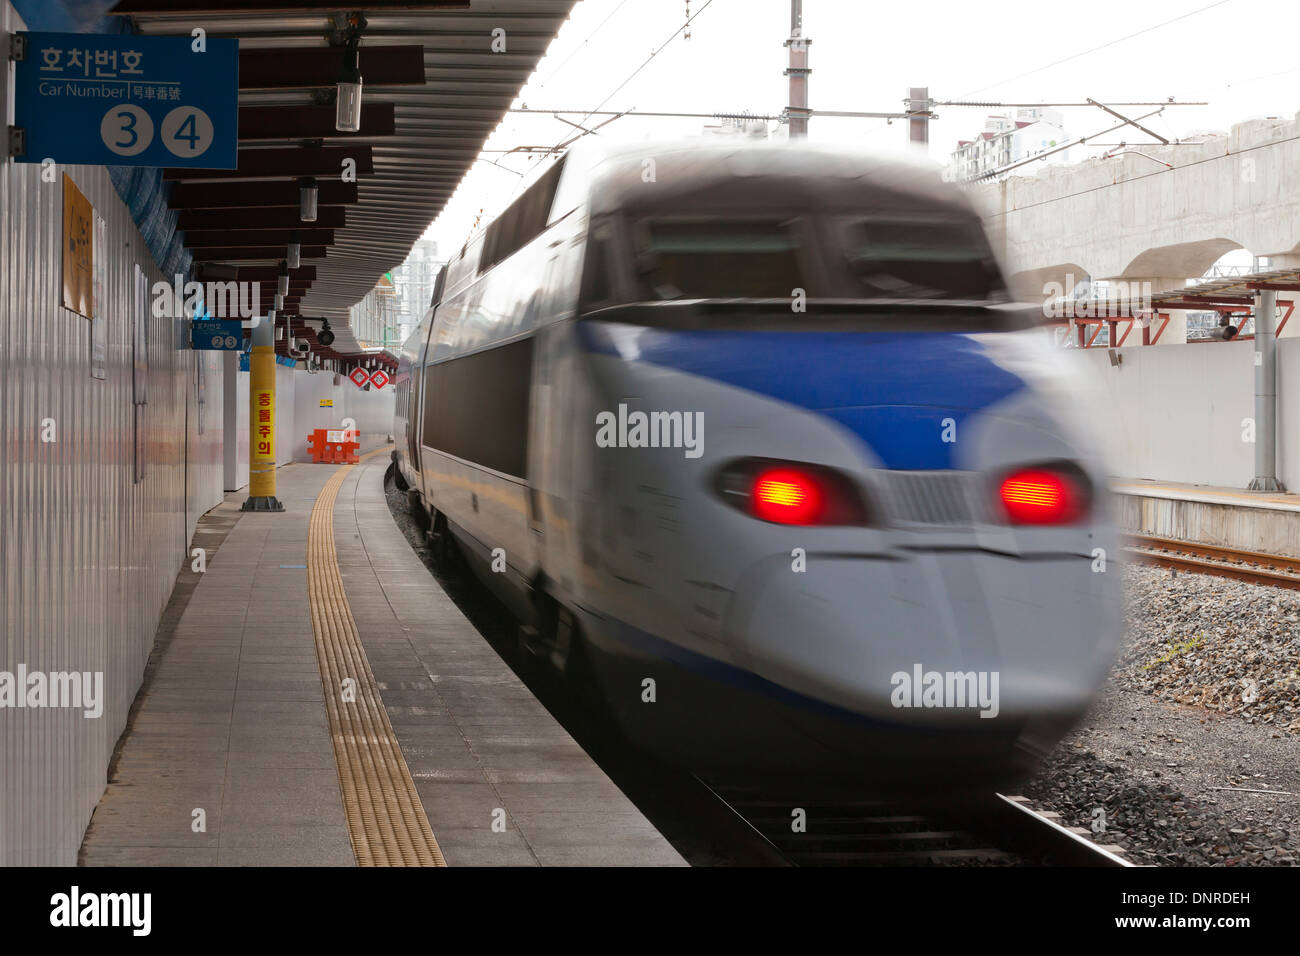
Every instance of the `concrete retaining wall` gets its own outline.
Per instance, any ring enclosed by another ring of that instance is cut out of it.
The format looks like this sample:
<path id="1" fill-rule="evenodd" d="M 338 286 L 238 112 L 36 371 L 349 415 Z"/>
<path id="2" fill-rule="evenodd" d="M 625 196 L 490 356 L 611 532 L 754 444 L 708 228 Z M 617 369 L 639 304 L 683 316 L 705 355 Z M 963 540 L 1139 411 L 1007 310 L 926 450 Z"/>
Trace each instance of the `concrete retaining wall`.
<path id="1" fill-rule="evenodd" d="M 1246 488 L 1254 474 L 1254 445 L 1243 440 L 1243 420 L 1254 417 L 1254 345 L 1252 341 L 1155 348 L 1122 349 L 1122 365 L 1113 366 L 1105 349 L 1071 350 L 1068 354 L 1085 373 L 1101 404 L 1092 412 L 1109 445 L 1112 473 L 1122 477 Z M 1278 341 L 1278 476 L 1288 488 L 1300 488 L 1300 339 L 1283 339 Z"/>
<path id="2" fill-rule="evenodd" d="M 1255 507 L 1131 494 L 1116 495 L 1115 512 L 1121 528 L 1126 531 L 1266 553 L 1300 557 L 1300 503 L 1293 510 Z"/>

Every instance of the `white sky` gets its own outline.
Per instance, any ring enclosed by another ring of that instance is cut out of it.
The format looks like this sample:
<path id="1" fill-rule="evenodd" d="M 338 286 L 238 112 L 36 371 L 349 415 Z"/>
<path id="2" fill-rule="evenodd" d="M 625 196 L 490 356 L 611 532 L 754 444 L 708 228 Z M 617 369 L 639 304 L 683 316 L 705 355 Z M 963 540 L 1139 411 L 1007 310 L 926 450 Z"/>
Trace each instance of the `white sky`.
<path id="1" fill-rule="evenodd" d="M 1173 107 L 1143 124 L 1172 139 L 1262 116 L 1293 117 L 1300 108 L 1300 67 L 1291 55 L 1290 41 L 1300 34 L 1300 2 L 1289 0 L 1104 0 L 1072 5 L 1054 0 L 934 0 L 906 3 L 866 0 L 804 0 L 804 36 L 810 38 L 809 104 L 814 110 L 899 111 L 908 85 L 929 86 L 931 98 L 1011 102 L 1162 101 L 1169 98 L 1210 101 L 1207 107 Z M 789 31 L 790 0 L 691 0 L 691 39 L 682 39 L 686 0 L 581 0 L 514 106 L 555 109 L 595 109 L 658 47 L 663 50 L 602 108 L 613 110 L 779 113 L 787 103 L 785 39 Z M 477 162 L 426 236 L 437 240 L 443 257 L 464 241 L 480 208 L 488 220 L 506 206 L 521 179 L 487 162 Z M 809 139 L 852 142 L 876 149 L 903 148 L 907 135 L 904 121 L 812 117 Z M 576 131 L 549 116 L 509 114 L 486 144 L 492 150 L 559 143 Z M 598 135 L 619 141 L 697 135 L 714 120 L 624 117 L 603 128 Z M 990 109 L 935 107 L 940 118 L 931 124 L 930 156 L 941 161 L 959 140 L 978 134 Z M 1061 109 L 1070 137 L 1099 132 L 1116 122 L 1096 108 Z M 526 173 L 537 162 L 519 154 L 484 153 L 510 169 Z M 1152 142 L 1130 128 L 1101 138 L 1103 142 Z M 1133 118 L 1152 108 L 1119 108 Z M 1074 148 L 1070 159 L 1083 159 L 1091 150 Z M 1057 63 L 1108 43 L 1103 49 Z"/>

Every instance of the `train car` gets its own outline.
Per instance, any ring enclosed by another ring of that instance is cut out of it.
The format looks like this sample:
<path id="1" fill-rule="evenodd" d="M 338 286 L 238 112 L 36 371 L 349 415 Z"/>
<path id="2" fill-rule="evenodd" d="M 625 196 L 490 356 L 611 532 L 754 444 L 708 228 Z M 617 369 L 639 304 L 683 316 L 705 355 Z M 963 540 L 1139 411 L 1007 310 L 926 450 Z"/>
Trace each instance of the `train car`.
<path id="1" fill-rule="evenodd" d="M 925 165 L 806 145 L 690 143 L 571 153 L 547 170 L 448 264 L 433 306 L 402 354 L 394 468 L 428 516 L 440 551 L 456 547 L 523 623 L 526 646 L 561 669 L 582 668 L 627 736 L 695 769 L 875 781 L 887 786 L 981 786 L 1025 775 L 1084 711 L 1107 673 L 1121 633 L 1115 533 L 1104 503 L 1105 465 L 1069 372 L 1032 326 L 1033 312 L 1013 302 L 979 219 L 961 192 Z"/>

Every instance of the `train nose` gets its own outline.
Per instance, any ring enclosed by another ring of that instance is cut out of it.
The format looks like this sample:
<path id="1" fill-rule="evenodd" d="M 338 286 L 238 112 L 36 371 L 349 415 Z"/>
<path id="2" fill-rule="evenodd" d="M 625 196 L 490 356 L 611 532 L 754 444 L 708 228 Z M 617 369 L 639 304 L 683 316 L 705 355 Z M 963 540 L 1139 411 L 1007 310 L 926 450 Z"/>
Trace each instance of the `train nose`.
<path id="1" fill-rule="evenodd" d="M 1042 556 L 1030 560 L 987 552 L 938 551 L 884 554 L 874 557 L 808 554 L 805 571 L 794 571 L 788 558 L 772 557 L 753 566 L 736 594 L 728 619 L 728 630 L 744 650 L 755 673 L 810 700 L 823 701 L 864 718 L 900 726 L 993 725 L 1053 714 L 1074 715 L 1084 710 L 1107 671 L 1119 632 L 1115 573 L 1091 573 L 1088 559 L 1075 556 Z"/>

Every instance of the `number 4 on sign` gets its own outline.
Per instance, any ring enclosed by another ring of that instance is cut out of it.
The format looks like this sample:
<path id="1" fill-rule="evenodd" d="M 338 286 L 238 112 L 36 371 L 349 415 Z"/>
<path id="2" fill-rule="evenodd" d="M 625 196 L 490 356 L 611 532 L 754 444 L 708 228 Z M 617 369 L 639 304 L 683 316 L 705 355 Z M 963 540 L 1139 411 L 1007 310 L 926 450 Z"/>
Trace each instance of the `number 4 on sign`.
<path id="1" fill-rule="evenodd" d="M 201 138 L 195 129 L 196 122 L 195 116 L 191 114 L 185 118 L 173 138 L 177 140 L 187 140 L 190 151 L 194 150 L 198 142 Z"/>
<path id="2" fill-rule="evenodd" d="M 206 152 L 213 142 L 214 129 L 211 119 L 205 111 L 193 106 L 178 106 L 167 113 L 162 122 L 162 133 L 163 143 L 170 153 L 182 158 L 190 158 L 199 156 Z"/>

